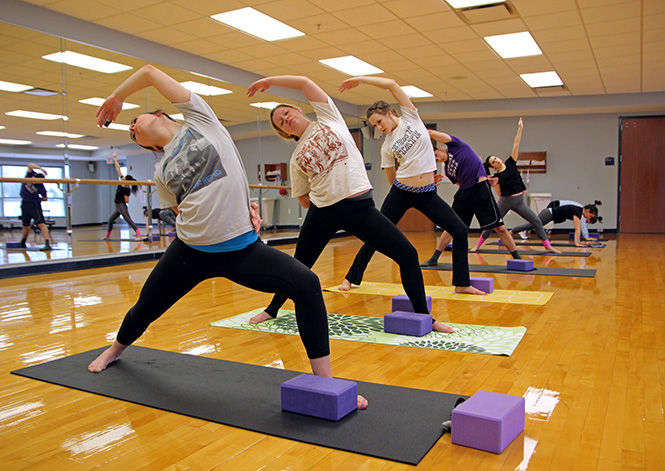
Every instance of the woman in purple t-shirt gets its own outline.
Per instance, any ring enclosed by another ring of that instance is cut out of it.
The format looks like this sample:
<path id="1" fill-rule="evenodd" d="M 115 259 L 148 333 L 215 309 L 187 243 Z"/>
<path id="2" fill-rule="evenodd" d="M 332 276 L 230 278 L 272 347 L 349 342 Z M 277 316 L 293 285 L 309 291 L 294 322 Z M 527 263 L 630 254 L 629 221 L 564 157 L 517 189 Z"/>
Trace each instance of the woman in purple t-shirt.
<path id="1" fill-rule="evenodd" d="M 474 214 L 478 220 L 481 229 L 493 229 L 510 252 L 513 257 L 517 259 L 521 258 L 511 233 L 507 229 L 504 224 L 497 204 L 493 196 L 486 172 L 481 160 L 469 146 L 458 138 L 439 131 L 429 130 L 430 137 L 436 141 L 446 145 L 438 145 L 435 154 L 438 162 L 444 162 L 444 170 L 447 177 L 454 183 L 459 185 L 459 189 L 455 195 L 452 207 L 465 224 L 470 226 Z M 438 240 L 436 249 L 431 258 L 420 266 L 435 266 L 442 251 L 452 240 L 452 236 L 444 231 Z"/>

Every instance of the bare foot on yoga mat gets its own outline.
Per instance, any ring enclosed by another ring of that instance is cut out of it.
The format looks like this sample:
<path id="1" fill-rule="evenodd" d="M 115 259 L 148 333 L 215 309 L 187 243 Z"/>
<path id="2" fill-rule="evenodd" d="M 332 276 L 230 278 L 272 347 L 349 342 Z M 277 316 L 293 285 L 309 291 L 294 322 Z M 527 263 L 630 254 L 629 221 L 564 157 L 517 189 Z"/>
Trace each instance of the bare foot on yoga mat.
<path id="1" fill-rule="evenodd" d="M 461 287 L 457 286 L 456 288 L 455 286 L 455 293 L 465 294 L 482 295 L 488 294 L 472 286 Z"/>
<path id="2" fill-rule="evenodd" d="M 469 251 L 474 253 L 478 251 L 479 247 L 474 247 L 470 249 L 471 250 Z"/>
<path id="3" fill-rule="evenodd" d="M 547 252 L 549 252 L 557 254 L 561 254 L 562 252 L 555 248 L 550 246 L 551 247 L 546 247 L 545 250 Z"/>
<path id="4" fill-rule="evenodd" d="M 359 395 L 358 394 L 357 401 L 357 407 L 359 410 L 363 410 L 367 408 L 368 406 L 368 401 L 363 396 Z"/>
<path id="5" fill-rule="evenodd" d="M 338 290 L 343 291 L 349 291 L 351 288 L 351 282 L 345 279 L 342 284 L 338 287 Z"/>
<path id="6" fill-rule="evenodd" d="M 88 370 L 94 373 L 98 373 L 106 369 L 109 364 L 117 360 L 120 355 L 126 347 L 118 342 L 114 342 L 114 344 L 103 352 L 92 362 L 88 366 Z"/>
<path id="7" fill-rule="evenodd" d="M 274 318 L 264 311 L 250 318 L 249 321 L 252 324 L 257 324 Z"/>
<path id="8" fill-rule="evenodd" d="M 432 328 L 435 331 L 445 333 L 453 333 L 454 331 L 452 328 L 438 321 L 434 321 Z"/>

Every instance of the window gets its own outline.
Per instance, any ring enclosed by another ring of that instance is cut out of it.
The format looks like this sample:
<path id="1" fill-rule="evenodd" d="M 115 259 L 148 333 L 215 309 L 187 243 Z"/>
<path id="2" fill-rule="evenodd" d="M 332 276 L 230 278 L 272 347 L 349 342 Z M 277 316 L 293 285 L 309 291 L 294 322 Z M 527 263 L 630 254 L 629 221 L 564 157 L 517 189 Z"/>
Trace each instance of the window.
<path id="1" fill-rule="evenodd" d="M 2 203 L 0 206 L 2 216 L 10 218 L 20 218 L 21 214 L 21 202 L 20 193 L 21 183 L 1 183 L 1 195 Z M 49 183 L 44 185 L 47 193 L 47 201 L 41 203 L 45 218 L 54 217 L 65 217 L 64 193 L 58 189 L 56 184 Z M 27 172 L 27 166 L 3 165 L 0 168 L 0 175 L 4 178 L 24 178 Z M 41 166 L 48 173 L 47 178 L 63 178 L 63 167 L 55 167 Z"/>

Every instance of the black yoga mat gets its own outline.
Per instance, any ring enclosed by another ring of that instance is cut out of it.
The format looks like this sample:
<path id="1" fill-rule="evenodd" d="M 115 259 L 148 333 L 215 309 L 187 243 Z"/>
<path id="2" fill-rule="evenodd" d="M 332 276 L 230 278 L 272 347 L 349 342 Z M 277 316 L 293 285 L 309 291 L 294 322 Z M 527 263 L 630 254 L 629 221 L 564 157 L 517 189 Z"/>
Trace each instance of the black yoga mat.
<path id="1" fill-rule="evenodd" d="M 542 241 L 525 241 L 515 240 L 516 246 L 542 246 Z M 564 247 L 576 247 L 574 243 L 563 242 L 559 242 L 551 241 L 551 246 Z M 595 248 L 604 248 L 607 244 L 599 243 L 592 243 L 595 244 L 587 247 Z M 489 245 L 504 245 L 497 242 L 488 242 Z"/>
<path id="2" fill-rule="evenodd" d="M 578 269 L 562 268 L 536 267 L 531 271 L 508 270 L 505 265 L 469 264 L 469 270 L 473 272 L 502 273 L 525 275 L 541 275 L 560 276 L 583 277 L 595 277 L 596 269 Z M 437 270 L 452 271 L 452 263 L 440 263 L 435 266 L 421 266 L 422 269 Z"/>
<path id="3" fill-rule="evenodd" d="M 520 248 L 519 253 L 525 255 L 557 256 L 578 257 L 587 257 L 592 254 L 589 252 L 570 252 L 562 251 L 562 253 L 558 254 L 541 250 L 542 251 L 528 250 L 521 250 Z M 510 255 L 510 253 L 505 249 L 480 249 L 472 253 L 491 254 L 501 254 Z"/>
<path id="4" fill-rule="evenodd" d="M 87 371 L 87 366 L 104 348 L 94 350 L 14 371 L 15 374 L 126 401 L 215 422 L 299 441 L 416 465 L 444 433 L 442 423 L 449 420 L 457 398 L 466 396 L 362 382 L 358 381 L 358 391 L 370 401 L 368 409 L 353 412 L 337 422 L 281 411 L 279 384 L 302 373 L 133 346 L 129 346 L 118 361 L 101 373 L 94 374 Z"/>

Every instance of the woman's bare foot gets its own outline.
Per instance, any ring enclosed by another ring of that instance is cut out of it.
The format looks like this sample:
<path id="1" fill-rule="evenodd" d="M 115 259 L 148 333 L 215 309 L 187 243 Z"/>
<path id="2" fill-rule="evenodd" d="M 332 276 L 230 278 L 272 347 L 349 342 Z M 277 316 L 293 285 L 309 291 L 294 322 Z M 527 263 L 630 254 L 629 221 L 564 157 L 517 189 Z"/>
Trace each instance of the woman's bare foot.
<path id="1" fill-rule="evenodd" d="M 349 291 L 351 288 L 351 282 L 346 279 L 344 279 L 344 280 L 340 286 L 339 285 L 338 290 L 343 291 Z"/>
<path id="2" fill-rule="evenodd" d="M 465 294 L 482 295 L 486 295 L 487 293 L 472 286 L 468 286 L 464 287 L 456 286 L 455 289 L 455 293 Z"/>
<path id="3" fill-rule="evenodd" d="M 88 365 L 88 370 L 94 373 L 98 373 L 106 369 L 108 365 L 117 360 L 120 355 L 127 346 L 120 344 L 116 341 L 113 345 L 100 354 L 95 360 Z"/>
<path id="4" fill-rule="evenodd" d="M 470 252 L 472 252 L 474 253 L 478 251 L 479 247 L 478 248 L 477 246 L 472 248 L 471 247 Z"/>
<path id="5" fill-rule="evenodd" d="M 434 331 L 445 333 L 453 333 L 454 331 L 452 328 L 438 321 L 435 321 L 432 327 Z"/>
<path id="6" fill-rule="evenodd" d="M 358 395 L 357 398 L 357 407 L 359 410 L 363 410 L 367 408 L 368 407 L 368 403 L 367 399 L 360 395 Z"/>
<path id="7" fill-rule="evenodd" d="M 262 311 L 262 312 L 254 316 L 249 319 L 250 324 L 257 324 L 268 320 L 273 319 L 273 317 L 269 315 L 266 311 Z"/>
<path id="8" fill-rule="evenodd" d="M 545 250 L 547 252 L 559 254 L 563 253 L 562 252 L 555 248 L 551 246 L 550 247 L 546 247 Z"/>

